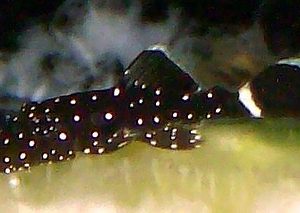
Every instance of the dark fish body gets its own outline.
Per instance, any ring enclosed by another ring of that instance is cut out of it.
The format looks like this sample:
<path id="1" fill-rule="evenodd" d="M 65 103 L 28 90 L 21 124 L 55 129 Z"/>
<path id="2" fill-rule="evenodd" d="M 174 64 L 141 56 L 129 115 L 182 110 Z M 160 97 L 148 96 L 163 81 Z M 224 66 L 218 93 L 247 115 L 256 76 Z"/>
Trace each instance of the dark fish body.
<path id="1" fill-rule="evenodd" d="M 262 111 L 262 116 L 285 116 L 300 117 L 300 70 L 299 66 L 294 65 L 282 64 L 277 64 L 268 67 L 264 71 L 259 74 L 250 82 L 250 86 L 253 97 L 256 104 Z"/>
<path id="2" fill-rule="evenodd" d="M 238 94 L 229 92 L 218 86 L 208 90 L 201 90 L 191 77 L 170 60 L 161 51 L 144 51 L 128 68 L 124 73 L 124 77 L 120 83 L 114 87 L 106 90 L 98 90 L 72 94 L 49 99 L 40 103 L 32 102 L 24 104 L 18 114 L 7 120 L 1 130 L 0 139 L 0 171 L 8 174 L 17 170 L 41 163 L 55 162 L 73 158 L 78 150 L 87 154 L 100 154 L 112 152 L 124 146 L 134 139 L 148 143 L 155 147 L 171 149 L 192 149 L 200 146 L 202 139 L 198 131 L 184 124 L 196 123 L 204 119 L 211 119 L 226 116 L 244 116 L 249 114 L 238 100 Z"/>

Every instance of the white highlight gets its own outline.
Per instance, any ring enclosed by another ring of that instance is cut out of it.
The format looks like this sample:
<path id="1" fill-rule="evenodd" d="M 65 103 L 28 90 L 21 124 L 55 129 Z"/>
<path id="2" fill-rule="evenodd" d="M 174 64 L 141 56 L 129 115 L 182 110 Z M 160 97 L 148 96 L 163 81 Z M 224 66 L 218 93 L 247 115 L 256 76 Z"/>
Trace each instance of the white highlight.
<path id="1" fill-rule="evenodd" d="M 184 94 L 186 95 L 182 96 L 182 100 L 187 101 L 189 99 L 189 95 L 188 94 Z"/>
<path id="2" fill-rule="evenodd" d="M 76 104 L 76 100 L 74 99 L 73 98 L 70 102 L 71 105 L 75 105 Z"/>
<path id="3" fill-rule="evenodd" d="M 160 89 L 156 89 L 155 93 L 158 97 L 161 93 L 161 89 L 159 88 Z"/>
<path id="4" fill-rule="evenodd" d="M 19 157 L 22 161 L 23 160 L 26 158 L 26 153 L 22 152 L 24 153 L 20 153 Z"/>
<path id="5" fill-rule="evenodd" d="M 152 134 L 150 133 L 146 133 L 145 137 L 151 139 L 152 138 Z"/>
<path id="6" fill-rule="evenodd" d="M 156 115 L 153 119 L 153 120 L 155 123 L 159 123 L 160 121 L 159 117 L 157 116 Z"/>
<path id="7" fill-rule="evenodd" d="M 99 148 L 98 150 L 98 154 L 102 154 L 105 150 L 104 148 Z"/>
<path id="8" fill-rule="evenodd" d="M 4 145 L 7 145 L 8 144 L 10 140 L 7 138 L 4 140 Z"/>
<path id="9" fill-rule="evenodd" d="M 159 43 L 152 45 L 151 46 L 146 49 L 148 50 L 159 51 L 163 52 L 171 61 L 170 57 L 170 54 L 168 49 L 167 46 Z"/>
<path id="10" fill-rule="evenodd" d="M 33 147 L 35 145 L 35 141 L 34 140 L 30 140 L 28 144 L 30 146 L 28 147 Z"/>
<path id="11" fill-rule="evenodd" d="M 107 120 L 111 120 L 113 117 L 114 116 L 110 113 L 106 113 L 105 116 L 106 121 Z"/>
<path id="12" fill-rule="evenodd" d="M 207 98 L 212 98 L 213 96 L 213 95 L 210 91 L 207 95 Z"/>
<path id="13" fill-rule="evenodd" d="M 152 141 L 151 139 L 150 144 L 154 146 L 157 144 L 157 141 L 153 140 Z"/>
<path id="14" fill-rule="evenodd" d="M 197 135 L 193 138 L 196 140 L 201 140 L 202 136 L 201 138 L 201 135 Z"/>
<path id="15" fill-rule="evenodd" d="M 48 158 L 48 154 L 47 153 L 43 153 L 42 157 L 44 160 Z"/>
<path id="16" fill-rule="evenodd" d="M 155 104 L 155 106 L 158 106 L 156 107 L 160 106 L 160 101 L 156 101 Z"/>
<path id="17" fill-rule="evenodd" d="M 130 70 L 128 68 L 126 71 L 125 69 L 124 75 L 128 75 L 130 72 Z"/>
<path id="18" fill-rule="evenodd" d="M 256 104 L 254 100 L 253 99 L 252 94 L 251 92 L 249 83 L 246 83 L 244 86 L 239 89 L 239 99 L 244 106 L 249 110 L 253 117 L 258 117 L 256 118 L 262 117 L 261 113 L 262 111 Z"/>
<path id="19" fill-rule="evenodd" d="M 193 129 L 189 132 L 192 134 L 197 134 L 199 132 L 195 129 Z"/>
<path id="20" fill-rule="evenodd" d="M 75 115 L 73 118 L 73 119 L 75 122 L 79 122 L 80 120 L 80 116 L 79 115 Z"/>
<path id="21" fill-rule="evenodd" d="M 22 132 L 20 133 L 19 133 L 18 137 L 19 139 L 23 139 L 24 135 Z"/>
<path id="22" fill-rule="evenodd" d="M 59 134 L 59 139 L 62 140 L 66 140 L 67 138 L 67 137 L 66 133 L 62 132 Z"/>
<path id="23" fill-rule="evenodd" d="M 173 112 L 172 116 L 173 118 L 177 118 L 178 117 L 178 113 L 177 112 Z"/>
<path id="24" fill-rule="evenodd" d="M 143 123 L 143 119 L 139 118 L 137 121 L 138 126 L 139 125 L 142 125 Z"/>
<path id="25" fill-rule="evenodd" d="M 118 148 L 120 148 L 126 145 L 128 142 L 123 142 L 119 144 L 118 143 Z"/>
<path id="26" fill-rule="evenodd" d="M 10 162 L 10 158 L 8 157 L 4 157 L 3 161 L 6 163 L 9 163 Z"/>
<path id="27" fill-rule="evenodd" d="M 85 148 L 83 152 L 86 154 L 89 154 L 91 150 L 89 149 L 91 148 L 86 148 L 86 150 Z"/>
<path id="28" fill-rule="evenodd" d="M 141 104 L 145 101 L 142 99 L 143 98 L 139 99 L 138 103 L 139 101 L 139 104 Z"/>
<path id="29" fill-rule="evenodd" d="M 300 58 L 292 58 L 294 57 L 290 58 L 282 59 L 281 60 L 277 62 L 277 64 L 281 64 L 294 65 L 299 67 L 300 69 Z"/>
<path id="30" fill-rule="evenodd" d="M 93 139 L 94 138 L 97 138 L 99 135 L 100 134 L 96 131 L 95 130 L 92 134 Z"/>
<path id="31" fill-rule="evenodd" d="M 93 101 L 96 101 L 97 100 L 97 96 L 95 95 L 93 95 L 92 98 Z"/>
<path id="32" fill-rule="evenodd" d="M 120 95 L 120 91 L 121 92 L 119 88 L 115 88 L 113 94 L 115 97 Z"/>
<path id="33" fill-rule="evenodd" d="M 178 145 L 176 144 L 171 144 L 171 148 L 173 149 L 177 149 Z"/>
<path id="34" fill-rule="evenodd" d="M 221 108 L 219 107 L 220 108 L 216 108 L 215 112 L 218 113 L 222 112 L 221 111 Z"/>

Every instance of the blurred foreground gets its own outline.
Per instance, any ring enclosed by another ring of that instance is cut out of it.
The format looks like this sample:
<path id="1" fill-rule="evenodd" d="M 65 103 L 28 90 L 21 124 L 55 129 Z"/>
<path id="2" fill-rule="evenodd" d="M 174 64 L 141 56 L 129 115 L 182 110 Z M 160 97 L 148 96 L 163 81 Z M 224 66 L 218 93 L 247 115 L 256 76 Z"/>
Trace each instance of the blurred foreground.
<path id="1" fill-rule="evenodd" d="M 158 149 L 136 142 L 113 154 L 101 156 L 79 156 L 75 160 L 57 164 L 39 166 L 32 169 L 30 173 L 22 172 L 10 176 L 0 175 L 1 195 L 0 212 L 133 212 L 280 212 L 300 212 L 300 163 L 300 125 L 300 121 L 292 119 L 266 119 L 264 120 L 231 120 L 209 121 L 200 126 L 206 141 L 200 149 L 189 151 L 170 151 Z"/>

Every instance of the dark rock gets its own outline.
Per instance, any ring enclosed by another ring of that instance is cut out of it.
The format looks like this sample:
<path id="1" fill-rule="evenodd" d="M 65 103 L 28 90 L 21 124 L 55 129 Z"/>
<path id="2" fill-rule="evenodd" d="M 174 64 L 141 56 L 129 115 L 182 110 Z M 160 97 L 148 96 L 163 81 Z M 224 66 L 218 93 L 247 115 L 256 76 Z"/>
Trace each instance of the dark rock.
<path id="1" fill-rule="evenodd" d="M 261 14 L 260 23 L 264 30 L 265 38 L 269 48 L 276 54 L 287 57 L 295 54 L 300 52 L 300 4 L 300 0 L 289 0 L 285 1 L 277 0 L 269 0 L 262 6 L 261 10 Z"/>
<path id="2" fill-rule="evenodd" d="M 266 69 L 252 80 L 250 85 L 253 96 L 256 103 L 262 110 L 262 114 L 265 116 L 300 116 L 300 68 L 297 66 L 285 65 L 275 65 L 271 66 Z"/>
<path id="3" fill-rule="evenodd" d="M 49 1 L 45 0 L 25 0 L 27 1 L 19 0 L 2 0 L 0 4 L 0 50 L 6 49 L 15 50 L 18 46 L 18 35 L 28 26 L 33 23 L 43 23 L 47 24 L 58 7 L 64 0 L 53 0 Z"/>

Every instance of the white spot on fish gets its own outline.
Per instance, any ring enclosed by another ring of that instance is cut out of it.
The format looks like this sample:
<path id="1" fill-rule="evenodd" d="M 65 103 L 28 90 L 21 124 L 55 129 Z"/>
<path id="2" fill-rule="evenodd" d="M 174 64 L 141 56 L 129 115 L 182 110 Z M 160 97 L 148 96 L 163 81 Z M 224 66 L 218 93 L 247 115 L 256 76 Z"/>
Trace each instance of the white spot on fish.
<path id="1" fill-rule="evenodd" d="M 150 133 L 146 133 L 145 137 L 151 139 L 152 138 L 152 134 Z"/>
<path id="2" fill-rule="evenodd" d="M 178 117 L 178 113 L 177 112 L 173 112 L 172 116 L 173 118 L 177 118 Z"/>
<path id="3" fill-rule="evenodd" d="M 22 152 L 22 154 L 21 152 L 19 156 L 20 160 L 25 160 L 26 156 L 26 153 Z"/>
<path id="4" fill-rule="evenodd" d="M 79 122 L 80 120 L 80 116 L 78 115 L 74 115 L 73 119 L 75 122 Z"/>
<path id="5" fill-rule="evenodd" d="M 95 95 L 93 95 L 91 99 L 94 101 L 98 100 L 97 99 L 97 96 Z"/>
<path id="6" fill-rule="evenodd" d="M 156 101 L 155 104 L 155 106 L 158 106 L 156 107 L 160 106 L 160 101 Z"/>
<path id="7" fill-rule="evenodd" d="M 177 149 L 178 145 L 174 143 L 173 144 L 172 143 L 170 147 L 173 149 Z"/>
<path id="8" fill-rule="evenodd" d="M 105 149 L 103 148 L 99 148 L 98 150 L 98 154 L 102 154 L 103 153 Z"/>
<path id="9" fill-rule="evenodd" d="M 222 112 L 221 111 L 221 108 L 219 107 L 217 108 L 216 108 L 215 112 L 218 113 Z"/>
<path id="10" fill-rule="evenodd" d="M 151 140 L 150 143 L 151 145 L 155 146 L 157 143 L 157 141 L 155 140 Z"/>
<path id="11" fill-rule="evenodd" d="M 207 98 L 212 98 L 213 96 L 213 95 L 210 91 L 207 95 Z"/>
<path id="12" fill-rule="evenodd" d="M 30 148 L 31 147 L 34 147 L 35 143 L 35 141 L 34 140 L 30 140 L 28 144 Z"/>
<path id="13" fill-rule="evenodd" d="M 7 168 L 3 171 L 7 174 L 11 173 L 11 169 L 9 168 Z"/>
<path id="14" fill-rule="evenodd" d="M 157 89 L 156 89 L 155 93 L 157 96 L 161 95 L 161 89 L 159 88 Z"/>
<path id="15" fill-rule="evenodd" d="M 128 75 L 130 72 L 130 70 L 128 68 L 126 71 L 125 69 L 124 75 Z"/>
<path id="16" fill-rule="evenodd" d="M 138 126 L 139 125 L 142 125 L 143 123 L 143 119 L 139 118 L 137 121 Z"/>
<path id="17" fill-rule="evenodd" d="M 83 152 L 86 154 L 89 154 L 90 152 L 90 148 L 86 148 L 86 150 L 85 148 Z"/>
<path id="18" fill-rule="evenodd" d="M 138 103 L 141 104 L 144 102 L 143 98 L 139 99 Z"/>
<path id="19" fill-rule="evenodd" d="M 120 95 L 120 91 L 121 92 L 119 88 L 115 88 L 113 94 L 115 97 Z"/>
<path id="20" fill-rule="evenodd" d="M 24 133 L 22 132 L 18 134 L 18 138 L 21 139 L 23 139 L 24 135 Z"/>
<path id="21" fill-rule="evenodd" d="M 159 117 L 157 116 L 156 115 L 153 119 L 153 120 L 155 123 L 159 123 L 160 121 Z"/>
<path id="22" fill-rule="evenodd" d="M 4 157 L 3 161 L 5 162 L 3 163 L 9 163 L 10 162 L 10 158 L 8 157 Z"/>
<path id="23" fill-rule="evenodd" d="M 188 94 L 184 94 L 186 95 L 182 96 L 182 100 L 186 101 L 189 100 L 189 95 Z"/>
<path id="24" fill-rule="evenodd" d="M 107 120 L 111 120 L 113 117 L 114 116 L 110 113 L 106 113 L 105 116 L 106 121 Z"/>
<path id="25" fill-rule="evenodd" d="M 47 153 L 43 153 L 42 155 L 42 159 L 46 160 L 48 158 L 48 154 Z"/>
<path id="26" fill-rule="evenodd" d="M 66 133 L 62 132 L 59 134 L 59 139 L 63 141 L 67 139 L 67 137 Z"/>
<path id="27" fill-rule="evenodd" d="M 72 99 L 70 102 L 71 105 L 74 105 L 78 102 L 74 99 Z"/>
<path id="28" fill-rule="evenodd" d="M 93 138 L 97 138 L 99 135 L 100 134 L 96 131 L 94 131 L 93 133 L 92 131 L 92 136 Z"/>
<path id="29" fill-rule="evenodd" d="M 4 145 L 10 144 L 8 143 L 10 142 L 9 138 L 6 138 L 3 143 L 4 143 Z"/>

